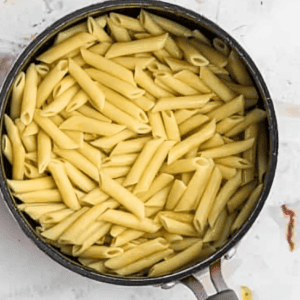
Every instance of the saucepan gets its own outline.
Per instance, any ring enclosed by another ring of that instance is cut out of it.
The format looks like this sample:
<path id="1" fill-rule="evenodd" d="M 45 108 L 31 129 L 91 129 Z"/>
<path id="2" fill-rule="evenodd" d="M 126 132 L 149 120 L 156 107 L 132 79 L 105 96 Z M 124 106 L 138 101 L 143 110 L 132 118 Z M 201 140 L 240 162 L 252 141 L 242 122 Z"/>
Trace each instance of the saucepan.
<path id="1" fill-rule="evenodd" d="M 180 281 L 192 289 L 198 299 L 237 299 L 235 293 L 226 286 L 221 273 L 221 260 L 230 256 L 238 243 L 246 234 L 258 217 L 269 194 L 275 174 L 278 152 L 278 131 L 274 107 L 268 89 L 260 72 L 250 57 L 238 42 L 217 25 L 200 14 L 179 6 L 159 1 L 117 0 L 95 4 L 78 10 L 57 21 L 37 36 L 16 60 L 4 83 L 0 95 L 0 109 L 1 125 L 0 138 L 4 133 L 4 114 L 9 111 L 13 82 L 19 72 L 26 69 L 34 59 L 52 44 L 57 33 L 83 21 L 89 16 L 97 17 L 111 12 L 115 12 L 136 17 L 142 7 L 150 12 L 177 22 L 193 30 L 198 28 L 211 40 L 216 37 L 224 41 L 230 48 L 235 49 L 246 66 L 259 93 L 259 100 L 258 105 L 267 112 L 268 144 L 269 159 L 267 171 L 264 181 L 264 188 L 255 208 L 246 222 L 231 238 L 224 246 L 204 260 L 167 275 L 155 278 L 135 278 L 117 277 L 100 274 L 87 267 L 80 265 L 76 259 L 62 253 L 55 248 L 41 240 L 35 230 L 35 222 L 18 211 L 16 201 L 8 188 L 7 181 L 11 173 L 10 166 L 4 156 L 1 154 L 1 163 L 0 180 L 1 192 L 9 210 L 23 231 L 44 253 L 63 266 L 74 272 L 94 280 L 116 285 L 135 286 L 144 286 L 149 285 L 167 288 Z M 216 295 L 208 297 L 202 285 L 193 275 L 209 268 L 213 283 L 217 291 Z"/>

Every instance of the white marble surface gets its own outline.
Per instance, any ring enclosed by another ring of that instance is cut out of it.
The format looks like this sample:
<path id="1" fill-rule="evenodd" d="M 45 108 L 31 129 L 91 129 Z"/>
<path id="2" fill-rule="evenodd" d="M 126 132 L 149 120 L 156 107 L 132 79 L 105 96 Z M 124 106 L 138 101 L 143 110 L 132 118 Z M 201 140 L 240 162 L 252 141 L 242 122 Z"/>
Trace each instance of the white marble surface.
<path id="1" fill-rule="evenodd" d="M 224 263 L 223 272 L 229 286 L 238 292 L 241 285 L 246 285 L 253 291 L 255 300 L 279 300 L 283 299 L 298 300 L 300 293 L 300 223 L 296 224 L 296 251 L 290 252 L 285 237 L 287 219 L 283 217 L 280 207 L 283 203 L 294 209 L 299 216 L 300 208 L 300 118 L 299 110 L 300 100 L 300 41 L 298 37 L 300 24 L 299 14 L 300 2 L 295 0 L 165 0 L 196 11 L 217 23 L 237 40 L 246 49 L 261 71 L 270 90 L 278 111 L 278 118 L 280 139 L 279 160 L 276 176 L 270 196 L 259 218 L 240 245 L 234 258 Z M 11 300 L 39 299 L 48 300 L 77 300 L 122 299 L 126 300 L 161 299 L 195 299 L 192 293 L 180 284 L 169 290 L 151 287 L 122 287 L 96 282 L 73 273 L 57 264 L 40 251 L 21 231 L 9 213 L 4 203 L 0 200 L 0 300 Z M 0 84 L 11 63 L 36 34 L 40 33 L 53 22 L 66 14 L 84 6 L 102 1 L 84 0 L 0 0 Z M 208 282 L 208 289 L 211 293 L 211 286 Z"/>

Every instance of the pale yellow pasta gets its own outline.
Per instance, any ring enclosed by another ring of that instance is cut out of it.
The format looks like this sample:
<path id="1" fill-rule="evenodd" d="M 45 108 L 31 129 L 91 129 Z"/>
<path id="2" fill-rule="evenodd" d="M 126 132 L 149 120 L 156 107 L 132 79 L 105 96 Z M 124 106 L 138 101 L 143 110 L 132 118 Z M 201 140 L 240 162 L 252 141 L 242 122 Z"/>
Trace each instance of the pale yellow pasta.
<path id="1" fill-rule="evenodd" d="M 148 112 L 149 123 L 152 129 L 152 135 L 154 138 L 158 138 L 167 139 L 167 135 L 166 132 L 162 118 L 162 116 L 160 112 L 155 112 L 149 111 L 151 112 Z"/>
<path id="2" fill-rule="evenodd" d="M 268 150 L 267 152 L 268 146 L 268 139 L 267 132 L 265 126 L 263 122 L 262 121 L 259 125 L 259 134 L 257 144 L 257 165 L 258 173 L 259 183 L 262 183 L 265 175 L 267 171 L 268 161 Z"/>
<path id="3" fill-rule="evenodd" d="M 75 150 L 72 150 L 62 149 L 55 146 L 53 149 L 53 152 L 64 159 L 69 162 L 78 169 L 87 175 L 92 179 L 97 182 L 99 182 L 99 178 L 98 169 L 93 163 L 84 156 Z"/>
<path id="4" fill-rule="evenodd" d="M 119 42 L 127 42 L 131 41 L 131 39 L 127 29 L 123 27 L 119 26 L 109 18 L 107 18 L 107 23 L 110 30 L 111 34 L 116 41 Z"/>
<path id="5" fill-rule="evenodd" d="M 95 37 L 97 41 L 102 42 L 112 42 L 112 40 L 110 37 L 102 27 L 96 22 L 94 18 L 90 17 L 88 17 L 87 24 L 87 28 L 89 33 Z"/>
<path id="6" fill-rule="evenodd" d="M 19 193 L 23 193 L 41 190 L 48 189 L 56 188 L 56 185 L 52 177 L 46 176 L 47 177 L 36 178 L 38 179 L 18 180 L 7 180 L 9 188 L 10 187 L 11 188 L 13 192 Z"/>
<path id="7" fill-rule="evenodd" d="M 221 172 L 218 167 L 215 166 L 213 171 L 210 177 L 206 187 L 204 191 L 203 195 L 200 199 L 200 201 L 195 213 L 194 222 L 193 222 L 196 229 L 200 234 L 204 233 L 208 225 L 208 217 L 213 206 L 215 201 L 216 196 L 220 188 L 221 184 L 222 177 Z"/>
<path id="8" fill-rule="evenodd" d="M 167 110 L 169 111 L 162 111 L 161 113 L 164 126 L 166 133 L 167 138 L 168 140 L 177 141 L 177 142 L 181 140 L 181 133 L 175 119 L 174 114 L 172 110 Z"/>
<path id="9" fill-rule="evenodd" d="M 210 46 L 211 44 L 210 40 L 198 29 L 196 29 L 192 31 L 192 36 L 198 40 L 199 40 L 204 43 Z"/>
<path id="10" fill-rule="evenodd" d="M 17 180 L 21 180 L 24 178 L 25 168 L 24 164 L 25 162 L 25 150 L 22 144 L 17 126 L 14 123 L 10 118 L 9 116 L 5 114 L 4 116 L 4 120 L 5 126 L 9 140 L 10 140 L 12 148 L 12 179 Z"/>
<path id="11" fill-rule="evenodd" d="M 257 185 L 257 181 L 253 181 L 243 186 L 238 189 L 227 203 L 227 209 L 229 213 L 232 213 L 244 203 L 248 198 Z"/>
<path id="12" fill-rule="evenodd" d="M 125 186 L 129 186 L 138 183 L 148 165 L 152 159 L 155 153 L 160 146 L 163 142 L 163 139 L 160 138 L 158 139 L 151 140 L 147 142 L 146 143 L 138 157 L 127 175 L 123 184 Z"/>
<path id="13" fill-rule="evenodd" d="M 203 157 L 204 158 L 198 158 L 197 162 L 197 166 L 196 170 L 187 186 L 185 191 L 176 206 L 174 211 L 190 211 L 198 207 L 197 199 L 201 199 L 209 180 L 211 175 L 214 168 L 214 164 L 212 159 L 208 159 Z"/>
<path id="14" fill-rule="evenodd" d="M 230 49 L 227 43 L 223 40 L 217 37 L 213 39 L 213 45 L 215 49 L 224 55 L 227 56 L 230 54 Z M 229 60 L 228 63 L 229 65 Z"/>
<path id="15" fill-rule="evenodd" d="M 110 48 L 106 54 L 105 57 L 110 59 L 115 57 L 122 56 L 131 55 L 136 53 L 149 52 L 155 51 L 163 48 L 165 44 L 168 37 L 168 34 L 164 34 L 159 36 L 145 39 L 132 41 L 128 42 L 122 42 L 114 43 Z"/>
<path id="16" fill-rule="evenodd" d="M 58 202 L 62 202 L 62 198 L 60 193 L 58 189 L 57 189 L 52 188 L 52 189 L 35 190 L 28 192 L 18 192 L 13 195 L 22 201 L 22 202 L 29 203 L 37 203 L 52 202 L 50 203 Z"/>
<path id="17" fill-rule="evenodd" d="M 216 94 L 224 101 L 227 102 L 231 100 L 237 96 L 236 93 L 229 88 L 207 67 L 201 67 L 200 74 L 200 79 Z"/>
<path id="18" fill-rule="evenodd" d="M 59 96 L 68 89 L 76 83 L 76 82 L 73 77 L 69 76 L 71 75 L 67 75 L 60 81 L 59 81 L 53 89 L 52 94 L 53 98 L 55 98 Z"/>
<path id="19" fill-rule="evenodd" d="M 194 261 L 198 258 L 200 251 L 202 250 L 203 244 L 202 240 L 199 241 L 169 259 L 154 265 L 150 270 L 148 277 L 157 277 L 166 274 L 170 273 L 181 268 Z"/>
<path id="20" fill-rule="evenodd" d="M 190 43 L 205 57 L 209 60 L 210 63 L 215 65 L 218 67 L 225 67 L 228 63 L 228 58 L 210 46 L 196 39 L 189 39 Z"/>
<path id="21" fill-rule="evenodd" d="M 114 246 L 119 247 L 124 245 L 129 242 L 142 236 L 146 233 L 145 232 L 132 229 L 128 229 L 124 228 L 125 230 L 115 237 L 112 242 L 112 246 Z"/>
<path id="22" fill-rule="evenodd" d="M 99 186 L 84 195 L 80 200 L 80 202 L 84 205 L 89 205 L 87 206 L 95 205 L 99 204 L 105 201 L 111 197 L 99 189 Z"/>
<path id="23" fill-rule="evenodd" d="M 237 190 L 240 186 L 242 182 L 241 173 L 240 169 L 236 175 L 225 183 L 220 190 L 216 198 L 213 206 L 209 214 L 208 219 L 208 220 L 210 227 L 214 227 L 215 224 L 217 219 L 221 212 L 226 206 L 227 202 L 229 201 L 231 197 Z"/>
<path id="24" fill-rule="evenodd" d="M 56 211 L 45 214 L 40 217 L 39 221 L 43 224 L 47 224 L 58 223 L 65 219 L 66 218 L 74 212 L 72 209 L 68 208 L 65 209 Z"/>
<path id="25" fill-rule="evenodd" d="M 101 148 L 106 149 L 111 149 L 122 141 L 132 138 L 137 137 L 137 133 L 134 132 L 128 129 L 125 129 L 120 132 L 108 137 L 102 137 L 91 142 L 91 145 Z"/>
<path id="26" fill-rule="evenodd" d="M 14 82 L 12 92 L 12 96 L 10 108 L 10 116 L 12 120 L 16 120 L 15 119 L 20 117 L 21 107 L 21 105 L 23 97 L 24 89 L 26 81 L 26 76 L 24 72 L 20 72 L 17 76 Z"/>
<path id="27" fill-rule="evenodd" d="M 181 251 L 187 248 L 200 241 L 201 239 L 202 238 L 188 237 L 184 237 L 184 239 L 183 240 L 170 243 L 170 248 L 174 250 L 175 251 Z"/>
<path id="28" fill-rule="evenodd" d="M 168 185 L 154 195 L 148 200 L 145 203 L 145 207 L 157 207 L 162 209 L 165 205 L 171 188 L 171 185 Z"/>
<path id="29" fill-rule="evenodd" d="M 122 254 L 124 250 L 122 248 L 114 247 L 102 246 L 98 246 L 94 245 L 87 249 L 83 252 L 78 255 L 82 258 L 88 258 L 105 259 L 109 259 Z"/>
<path id="30" fill-rule="evenodd" d="M 133 214 L 118 210 L 108 209 L 102 216 L 101 214 L 100 220 L 101 220 L 126 227 L 146 232 L 153 233 L 157 231 L 161 228 L 161 225 L 160 225 L 156 223 L 151 219 L 146 217 L 141 220 L 139 219 L 135 216 Z"/>
<path id="31" fill-rule="evenodd" d="M 160 216 L 160 220 L 163 226 L 167 232 L 181 235 L 186 236 L 196 237 L 199 236 L 199 233 L 197 232 L 192 224 L 190 224 L 182 222 L 169 218 L 165 216 Z"/>
<path id="32" fill-rule="evenodd" d="M 174 145 L 177 142 L 173 141 L 164 141 L 159 147 L 153 156 L 152 159 L 145 169 L 139 181 L 135 187 L 134 192 L 136 194 L 147 191 L 148 190 L 156 175 L 162 164 L 166 158 L 170 150 Z"/>
<path id="33" fill-rule="evenodd" d="M 230 131 L 232 128 L 236 126 L 240 123 L 244 121 L 244 116 L 232 115 L 234 116 L 227 117 L 222 120 L 217 124 L 216 128 L 216 132 L 220 134 L 226 134 L 226 132 Z"/>
<path id="34" fill-rule="evenodd" d="M 67 112 L 71 112 L 76 110 L 77 109 L 81 108 L 86 103 L 89 101 L 89 98 L 85 91 L 81 89 L 82 90 L 79 90 L 69 102 L 65 108 Z"/>
<path id="35" fill-rule="evenodd" d="M 111 12 L 109 16 L 112 21 L 118 26 L 124 27 L 125 28 L 129 30 L 140 32 L 144 32 L 145 30 L 142 26 L 139 20 L 135 18 L 134 18 L 121 14 Z"/>
<path id="36" fill-rule="evenodd" d="M 251 163 L 247 160 L 243 158 L 235 156 L 229 156 L 227 157 L 226 157 L 214 159 L 215 163 L 220 164 L 221 164 L 228 167 L 242 169 L 246 169 L 253 168 L 253 164 Z"/>
<path id="37" fill-rule="evenodd" d="M 99 177 L 99 181 L 100 189 L 115 199 L 128 210 L 131 212 L 140 219 L 143 219 L 145 215 L 145 210 L 143 202 L 117 182 L 106 175 L 104 171 L 102 173 L 100 170 Z"/>
<path id="38" fill-rule="evenodd" d="M 167 163 L 170 164 L 179 158 L 180 158 L 191 150 L 197 147 L 202 143 L 211 138 L 214 134 L 216 125 L 214 120 L 213 120 L 208 123 L 202 126 L 197 132 L 178 143 L 169 151 Z"/>
<path id="39" fill-rule="evenodd" d="M 134 248 L 129 250 L 118 256 L 110 259 L 105 262 L 105 266 L 110 269 L 118 269 L 130 264 L 156 252 L 164 250 L 169 246 L 168 242 L 163 238 L 158 238 L 141 244 Z"/>
<path id="40" fill-rule="evenodd" d="M 253 191 L 243 207 L 242 208 L 234 222 L 231 228 L 231 234 L 234 234 L 245 222 L 250 216 L 252 213 L 261 195 L 263 188 L 263 184 L 259 184 Z"/>
<path id="41" fill-rule="evenodd" d="M 194 73 L 198 74 L 200 69 L 198 66 L 193 65 L 190 63 L 186 61 L 181 60 L 170 57 L 165 57 L 165 61 L 171 69 L 174 72 L 178 72 L 186 70 L 191 72 Z M 174 74 L 175 78 L 177 78 L 176 75 L 178 74 Z"/>
<path id="42" fill-rule="evenodd" d="M 155 58 L 153 57 L 144 57 L 146 58 L 141 57 L 127 56 L 122 56 L 124 57 L 120 57 L 112 58 L 111 61 L 113 61 L 132 71 L 134 71 L 136 67 L 140 67 L 141 69 L 145 69 L 151 62 L 155 61 Z"/>
<path id="43" fill-rule="evenodd" d="M 13 160 L 13 152 L 11 143 L 7 135 L 6 134 L 2 136 L 1 145 L 1 147 L 2 151 L 6 158 L 12 166 Z"/>
<path id="44" fill-rule="evenodd" d="M 200 108 L 204 106 L 211 98 L 214 94 L 205 94 L 201 95 L 188 96 L 174 97 L 168 97 L 160 98 L 157 102 L 155 106 L 153 107 L 152 112 L 155 112 L 165 110 L 189 109 Z"/>
<path id="45" fill-rule="evenodd" d="M 225 143 L 222 137 L 219 133 L 215 133 L 212 138 L 208 140 L 204 143 L 200 145 L 199 150 L 203 150 L 211 148 L 213 148 L 224 145 Z"/>
<path id="46" fill-rule="evenodd" d="M 223 105 L 223 101 L 210 101 L 206 104 L 202 107 L 203 108 L 198 109 L 198 113 L 205 114 L 213 110 L 222 105 Z"/>
<path id="47" fill-rule="evenodd" d="M 228 180 L 234 177 L 237 173 L 238 169 L 236 168 L 229 167 L 221 164 L 216 163 L 215 165 L 220 169 L 222 176 L 223 179 Z"/>
<path id="48" fill-rule="evenodd" d="M 155 84 L 168 92 L 169 92 L 175 95 L 179 95 L 178 94 L 175 90 L 170 87 L 166 85 L 157 77 L 155 77 L 154 82 Z"/>
<path id="49" fill-rule="evenodd" d="M 241 95 L 223 105 L 208 113 L 208 117 L 213 118 L 218 122 L 224 119 L 238 113 L 239 114 L 244 115 L 244 97 Z"/>
<path id="50" fill-rule="evenodd" d="M 36 135 L 38 133 L 39 129 L 39 128 L 35 122 L 33 121 L 28 125 L 26 126 L 23 132 L 23 137 L 32 135 Z"/>
<path id="51" fill-rule="evenodd" d="M 232 90 L 238 94 L 240 94 L 244 96 L 245 98 L 254 99 L 258 99 L 259 97 L 259 95 L 255 87 L 253 86 L 244 86 L 236 84 L 232 82 L 226 81 L 228 80 L 223 80 L 223 84 L 224 83 Z"/>
<path id="52" fill-rule="evenodd" d="M 95 119 L 109 123 L 112 123 L 112 120 L 108 118 L 101 113 L 99 112 L 95 109 L 85 104 L 86 105 L 83 105 L 77 109 L 76 114 L 78 115 L 82 114 L 81 115 L 91 118 Z M 81 113 L 79 114 L 77 113 Z"/>
<path id="53" fill-rule="evenodd" d="M 96 40 L 96 37 L 88 33 L 84 32 L 79 32 L 70 37 L 59 44 L 53 46 L 49 49 L 36 58 L 38 59 L 37 60 L 50 64 L 72 51 L 79 48 L 85 44 Z"/>
<path id="54" fill-rule="evenodd" d="M 79 210 L 81 207 L 78 201 L 77 197 L 70 181 L 68 177 L 63 163 L 57 160 L 51 160 L 48 165 L 48 168 L 60 192 L 62 196 L 63 201 L 66 205 L 68 207 L 74 210 Z"/>
<path id="55" fill-rule="evenodd" d="M 41 177 L 45 175 L 45 173 L 40 174 L 38 171 L 37 167 L 33 165 L 29 162 L 25 162 L 24 165 L 24 174 L 26 178 L 36 178 Z"/>
<path id="56" fill-rule="evenodd" d="M 128 174 L 131 167 L 129 166 L 118 166 L 114 167 L 102 167 L 102 171 L 111 178 L 114 179 L 120 178 L 126 176 Z"/>
<path id="57" fill-rule="evenodd" d="M 109 157 L 105 158 L 102 162 L 102 168 L 113 167 L 132 166 L 135 162 L 138 156 L 138 154 L 134 154 L 127 154 Z"/>
<path id="58" fill-rule="evenodd" d="M 266 111 L 263 110 L 258 108 L 255 108 L 246 114 L 243 122 L 240 123 L 227 132 L 226 131 L 226 136 L 228 137 L 232 137 L 236 135 L 245 130 L 250 124 L 254 124 L 262 121 L 266 118 L 267 114 Z"/>
<path id="59" fill-rule="evenodd" d="M 231 75 L 239 84 L 247 86 L 252 86 L 253 82 L 248 72 L 246 67 L 236 50 L 232 49 L 228 57 L 228 64 L 227 69 L 230 73 Z"/>
<path id="60" fill-rule="evenodd" d="M 110 230 L 110 235 L 115 238 L 124 232 L 128 230 L 129 229 L 125 229 L 127 228 L 119 225 L 113 225 Z"/>
<path id="61" fill-rule="evenodd" d="M 141 137 L 143 138 L 138 138 L 126 141 L 120 142 L 112 151 L 110 155 L 111 156 L 124 154 L 129 153 L 139 153 L 142 149 L 144 145 L 147 141 L 151 140 L 151 137 Z"/>
<path id="62" fill-rule="evenodd" d="M 132 102 L 137 106 L 146 112 L 150 111 L 153 107 L 155 104 L 155 102 L 153 100 L 149 99 L 148 94 L 146 98 L 146 94 L 145 92 L 145 96 L 140 97 L 136 99 L 132 99 Z"/>
<path id="63" fill-rule="evenodd" d="M 209 121 L 209 117 L 205 115 L 199 114 L 197 114 L 195 115 L 181 123 L 178 127 L 180 135 L 181 136 L 183 136 L 191 132 L 195 129 L 199 128 L 202 125 L 208 121 Z"/>
<path id="64" fill-rule="evenodd" d="M 141 67 L 137 66 L 135 70 L 134 78 L 137 84 L 156 98 L 169 97 L 175 96 L 173 94 L 168 92 L 160 87 L 161 86 L 156 85 L 150 75 L 145 72 Z"/>
<path id="65" fill-rule="evenodd" d="M 256 138 L 251 138 L 249 139 L 235 142 L 218 147 L 198 152 L 201 156 L 215 158 L 225 157 L 238 154 L 243 152 L 251 148 L 254 143 L 255 139 Z"/>
<path id="66" fill-rule="evenodd" d="M 41 110 L 37 109 L 36 108 L 33 118 L 36 123 L 46 132 L 59 147 L 66 149 L 75 149 L 79 147 L 80 146 L 76 143 L 70 138 L 53 123 L 49 118 L 43 117 L 41 115 Z"/>

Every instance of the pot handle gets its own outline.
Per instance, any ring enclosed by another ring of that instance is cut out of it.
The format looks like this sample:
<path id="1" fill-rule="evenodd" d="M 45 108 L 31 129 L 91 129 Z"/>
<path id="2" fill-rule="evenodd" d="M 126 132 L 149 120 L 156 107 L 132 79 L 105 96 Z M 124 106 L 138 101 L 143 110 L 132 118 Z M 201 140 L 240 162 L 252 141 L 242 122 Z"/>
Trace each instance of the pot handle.
<path id="1" fill-rule="evenodd" d="M 221 272 L 221 261 L 219 260 L 210 266 L 210 275 L 212 282 L 214 286 L 218 293 L 209 297 L 208 296 L 202 284 L 198 279 L 191 275 L 181 280 L 181 282 L 189 288 L 194 293 L 198 300 L 238 300 L 238 298 L 233 290 L 229 289 L 228 288 L 225 282 Z"/>

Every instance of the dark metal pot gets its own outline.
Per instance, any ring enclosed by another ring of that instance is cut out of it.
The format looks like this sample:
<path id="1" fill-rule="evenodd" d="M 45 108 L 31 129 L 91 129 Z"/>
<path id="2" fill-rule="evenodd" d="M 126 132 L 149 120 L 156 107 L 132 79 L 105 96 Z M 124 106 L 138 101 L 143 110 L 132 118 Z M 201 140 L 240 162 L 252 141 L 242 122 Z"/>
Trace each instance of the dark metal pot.
<path id="1" fill-rule="evenodd" d="M 227 289 L 220 271 L 220 260 L 234 248 L 251 227 L 261 211 L 270 191 L 275 174 L 278 151 L 278 129 L 272 100 L 266 85 L 259 71 L 253 61 L 241 46 L 230 36 L 218 26 L 204 17 L 187 9 L 160 1 L 116 0 L 92 5 L 78 10 L 64 17 L 49 27 L 37 37 L 31 43 L 18 58 L 7 77 L 0 93 L 0 138 L 4 132 L 3 119 L 4 113 L 9 111 L 9 101 L 12 90 L 12 85 L 17 74 L 28 67 L 40 53 L 44 52 L 52 43 L 56 34 L 61 31 L 84 20 L 89 16 L 99 16 L 111 12 L 116 12 L 136 17 L 142 7 L 152 12 L 182 24 L 192 29 L 198 28 L 210 38 L 219 37 L 238 52 L 245 63 L 260 94 L 259 105 L 267 111 L 267 121 L 269 133 L 269 159 L 268 172 L 265 178 L 264 189 L 256 207 L 247 221 L 237 233 L 232 237 L 228 243 L 208 258 L 203 261 L 171 274 L 162 276 L 158 278 L 125 278 L 103 275 L 81 265 L 73 258 L 62 254 L 55 248 L 43 242 L 37 235 L 34 228 L 36 224 L 29 218 L 18 211 L 16 207 L 16 202 L 9 190 L 6 179 L 10 174 L 10 166 L 2 154 L 1 156 L 0 187 L 4 199 L 11 213 L 27 236 L 47 255 L 63 266 L 79 274 L 98 281 L 119 285 L 133 286 L 156 285 L 168 287 L 173 282 L 181 281 L 186 285 L 192 288 L 198 299 L 207 299 L 207 296 L 200 282 L 191 275 L 210 267 L 212 280 L 218 293 L 208 299 L 237 299 L 233 291 Z"/>

